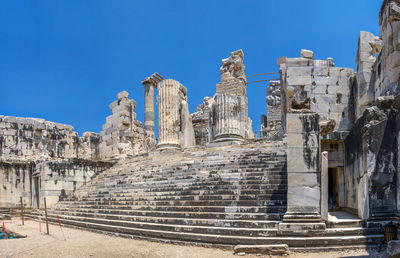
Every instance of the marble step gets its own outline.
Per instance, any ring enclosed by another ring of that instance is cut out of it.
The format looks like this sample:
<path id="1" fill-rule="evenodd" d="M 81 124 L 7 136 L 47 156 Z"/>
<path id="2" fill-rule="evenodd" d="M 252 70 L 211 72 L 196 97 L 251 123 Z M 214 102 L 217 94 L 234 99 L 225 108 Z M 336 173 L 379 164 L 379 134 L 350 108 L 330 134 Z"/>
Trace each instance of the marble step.
<path id="1" fill-rule="evenodd" d="M 260 228 L 265 228 L 276 229 L 279 223 L 278 221 L 258 220 L 247 220 L 213 219 L 177 217 L 163 217 L 137 216 L 114 214 L 93 213 L 76 211 L 59 211 L 55 210 L 57 211 L 52 211 L 52 214 L 57 215 L 64 215 L 85 217 L 94 218 L 98 218 L 114 220 L 132 221 L 141 222 L 150 222 L 167 224 L 188 225 L 206 226 L 221 227 L 231 227 Z"/>
<path id="2" fill-rule="evenodd" d="M 254 195 L 252 194 L 261 195 L 277 195 L 275 194 L 283 195 L 287 194 L 287 187 L 275 187 L 277 188 L 261 189 L 233 189 L 229 188 L 209 189 L 200 188 L 194 189 L 192 188 L 188 189 L 184 188 L 176 189 L 159 189 L 156 191 L 141 189 L 143 190 L 138 190 L 106 191 L 102 191 L 94 190 L 84 195 L 85 197 L 94 198 L 104 198 L 123 197 L 135 195 L 144 196 L 178 196 L 197 195 L 201 196 L 216 195 Z"/>
<path id="3" fill-rule="evenodd" d="M 68 208 L 72 209 L 76 208 L 99 209 L 115 209 L 138 210 L 161 211 L 171 211 L 194 212 L 237 212 L 244 213 L 242 212 L 257 213 L 282 213 L 286 212 L 286 206 L 272 206 L 268 207 L 252 206 L 171 206 L 167 205 L 163 206 L 160 205 L 156 206 L 144 206 L 140 205 L 136 206 L 132 205 L 96 205 L 74 204 L 64 204 L 61 202 L 57 204 L 56 209 L 63 208 Z"/>
<path id="4" fill-rule="evenodd" d="M 103 224 L 116 226 L 121 227 L 137 228 L 141 229 L 154 230 L 168 231 L 177 232 L 194 233 L 207 234 L 239 236 L 249 236 L 253 237 L 268 236 L 277 236 L 277 229 L 273 228 L 246 228 L 226 227 L 204 226 L 189 225 L 177 224 L 179 225 L 172 224 L 168 224 L 149 222 L 141 222 L 121 220 L 114 220 L 101 218 L 91 217 L 86 217 L 63 215 L 59 215 L 49 214 L 48 216 L 62 220 L 72 220 L 82 222 L 98 224 Z"/>
<path id="5" fill-rule="evenodd" d="M 119 236 L 123 235 L 144 238 L 177 240 L 180 241 L 202 243 L 231 245 L 244 244 L 252 245 L 281 244 L 287 244 L 291 247 L 299 247 L 304 248 L 308 247 L 329 246 L 342 246 L 365 245 L 375 245 L 380 244 L 383 238 L 383 234 L 356 236 L 329 236 L 305 237 L 259 236 L 261 237 L 245 236 L 210 234 L 187 232 L 180 232 L 152 229 L 148 229 L 128 227 L 118 226 L 107 224 L 87 222 L 83 221 L 68 219 L 61 219 L 61 223 L 85 229 L 90 229 L 100 231 L 106 233 L 111 233 Z M 59 219 L 56 217 L 50 217 L 50 221 L 57 223 Z"/>
<path id="6" fill-rule="evenodd" d="M 62 201 L 61 203 L 64 205 L 113 205 L 136 206 L 144 206 L 142 205 L 151 206 L 191 206 L 195 207 L 200 206 L 285 206 L 287 201 L 283 200 L 198 200 L 200 201 L 192 200 L 172 200 L 168 201 L 136 200 L 119 201 L 111 200 L 95 200 L 91 201 L 79 200 L 74 201 Z"/>
<path id="7" fill-rule="evenodd" d="M 99 200 L 105 201 L 109 200 L 118 201 L 147 200 L 158 201 L 183 200 L 211 200 L 209 201 L 216 200 L 276 200 L 286 200 L 287 198 L 286 194 L 279 194 L 257 195 L 256 194 L 250 195 L 235 194 L 229 195 L 206 195 L 198 193 L 192 193 L 194 194 L 176 195 L 154 195 L 156 194 L 148 195 L 141 195 L 129 194 L 125 196 L 105 197 L 83 197 L 79 200 L 88 201 L 95 201 Z M 68 199 L 65 201 L 75 201 L 78 199 Z"/>
<path id="8" fill-rule="evenodd" d="M 263 220 L 267 221 L 272 220 L 274 221 L 281 220 L 284 214 L 285 213 L 253 213 L 247 212 L 243 213 L 235 212 L 212 212 L 214 213 L 206 212 L 180 211 L 168 211 L 146 210 L 135 210 L 108 208 L 100 208 L 102 209 L 94 208 L 82 208 L 56 207 L 54 212 L 65 211 L 71 211 L 88 213 L 111 214 L 121 215 L 154 217 L 177 218 L 209 219 L 214 219 L 223 220 L 227 219 L 232 220 Z"/>
<path id="9" fill-rule="evenodd" d="M 213 185 L 186 185 L 174 186 L 174 185 L 166 187 L 148 187 L 144 186 L 140 187 L 116 187 L 112 188 L 108 187 L 97 187 L 92 190 L 88 195 L 107 194 L 120 192 L 124 190 L 133 192 L 137 191 L 138 193 L 149 192 L 168 192 L 201 191 L 210 193 L 215 192 L 215 194 L 220 194 L 225 191 L 230 192 L 236 192 L 240 191 L 240 193 L 245 192 L 254 191 L 258 191 L 259 194 L 263 193 L 265 194 L 280 193 L 284 194 L 287 190 L 287 185 L 283 184 L 258 184 L 242 185 L 238 184 L 224 185 L 215 184 Z"/>

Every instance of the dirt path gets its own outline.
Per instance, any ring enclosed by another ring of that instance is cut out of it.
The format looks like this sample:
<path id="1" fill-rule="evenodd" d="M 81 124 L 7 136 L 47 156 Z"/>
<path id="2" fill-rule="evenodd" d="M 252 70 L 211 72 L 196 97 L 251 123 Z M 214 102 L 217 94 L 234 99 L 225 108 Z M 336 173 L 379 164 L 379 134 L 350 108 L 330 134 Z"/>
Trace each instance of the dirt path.
<path id="1" fill-rule="evenodd" d="M 227 251 L 214 248 L 209 248 L 161 243 L 123 238 L 111 236 L 80 230 L 50 225 L 50 236 L 39 232 L 39 227 L 38 222 L 30 221 L 25 221 L 25 226 L 22 226 L 20 220 L 15 219 L 6 223 L 7 228 L 17 233 L 28 236 L 28 238 L 7 240 L 0 240 L 0 257 L 97 257 L 111 257 L 120 258 L 124 257 L 147 258 L 184 258 L 188 257 L 193 258 L 214 257 L 212 258 L 237 257 L 231 251 Z M 314 258 L 347 257 L 369 257 L 367 251 L 351 251 L 336 253 L 291 254 L 289 257 L 310 257 Z M 253 255 L 247 254 L 243 257 L 270 257 L 262 255 Z M 42 223 L 42 231 L 45 231 L 45 225 Z"/>

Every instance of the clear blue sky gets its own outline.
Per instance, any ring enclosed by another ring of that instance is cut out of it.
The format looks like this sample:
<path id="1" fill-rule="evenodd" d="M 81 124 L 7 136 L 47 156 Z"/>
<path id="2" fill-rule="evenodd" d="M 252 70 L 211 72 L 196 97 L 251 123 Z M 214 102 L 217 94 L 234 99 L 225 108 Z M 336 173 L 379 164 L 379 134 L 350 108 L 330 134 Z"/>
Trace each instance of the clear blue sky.
<path id="1" fill-rule="evenodd" d="M 333 57 L 337 66 L 354 67 L 359 30 L 366 30 L 379 35 L 378 16 L 381 1 L 350 0 L 167 0 L 24 0 L 2 1 L 0 11 L 0 115 L 35 117 L 72 125 L 80 133 L 87 131 L 100 132 L 105 119 L 110 113 L 108 107 L 119 91 L 126 90 L 137 103 L 138 120 L 143 121 L 143 88 L 139 81 L 156 71 L 167 78 L 176 79 L 188 88 L 190 111 L 194 112 L 205 96 L 212 96 L 215 91 L 215 85 L 219 80 L 219 70 L 221 59 L 229 56 L 230 52 L 240 48 L 244 50 L 247 75 L 277 71 L 276 59 L 281 56 L 298 57 L 300 48 L 313 49 L 318 59 Z M 249 109 L 255 131 L 259 130 L 259 115 L 266 113 L 265 84 L 248 87 Z"/>

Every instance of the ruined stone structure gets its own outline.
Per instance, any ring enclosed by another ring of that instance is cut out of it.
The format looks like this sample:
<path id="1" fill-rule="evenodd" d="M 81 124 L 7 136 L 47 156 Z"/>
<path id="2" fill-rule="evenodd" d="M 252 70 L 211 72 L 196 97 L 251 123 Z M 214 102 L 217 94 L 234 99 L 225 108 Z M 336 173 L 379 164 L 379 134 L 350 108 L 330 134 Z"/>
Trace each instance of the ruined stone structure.
<path id="1" fill-rule="evenodd" d="M 281 137 L 283 132 L 282 123 L 282 118 L 281 95 L 281 81 L 270 81 L 269 86 L 266 91 L 266 98 L 268 118 L 266 116 L 262 116 L 261 121 L 261 137 L 268 137 L 272 139 Z"/>
<path id="2" fill-rule="evenodd" d="M 135 101 L 129 99 L 127 92 L 121 92 L 110 106 L 112 113 L 107 119 L 100 134 L 86 133 L 80 138 L 72 127 L 31 118 L 0 117 L 0 206 L 16 206 L 22 196 L 26 207 L 41 207 L 43 197 L 49 198 L 52 209 L 49 213 L 50 220 L 54 222 L 60 218 L 64 224 L 118 235 L 222 245 L 287 243 L 291 248 L 301 249 L 349 247 L 380 244 L 383 238 L 382 226 L 391 220 L 398 225 L 400 202 L 399 122 L 400 118 L 400 94 L 399 90 L 400 70 L 400 2 L 393 0 L 384 0 L 380 14 L 381 35 L 377 37 L 367 32 L 360 32 L 356 59 L 357 70 L 335 66 L 333 58 L 317 61 L 312 50 L 300 50 L 300 57 L 278 59 L 279 80 L 271 82 L 267 90 L 267 115 L 263 120 L 262 138 L 255 138 L 248 112 L 247 81 L 242 50 L 232 52 L 229 58 L 222 60 L 221 78 L 212 97 L 206 97 L 192 115 L 188 110 L 189 90 L 175 79 L 165 79 L 156 73 L 142 81 L 145 88 L 145 125 L 136 120 Z M 155 105 L 158 111 L 158 140 L 155 131 Z M 339 211 L 351 219 L 342 220 L 333 217 Z M 36 217 L 34 210 L 30 216 Z"/>
<path id="3" fill-rule="evenodd" d="M 158 104 L 159 124 L 159 138 L 158 149 L 189 147 L 195 144 L 194 132 L 192 123 L 192 119 L 189 113 L 187 98 L 187 91 L 185 87 L 175 80 L 169 79 L 162 81 L 159 86 Z"/>
<path id="4" fill-rule="evenodd" d="M 108 107 L 112 110 L 112 114 L 106 118 L 106 122 L 103 126 L 103 130 L 100 134 L 101 138 L 100 149 L 100 156 L 102 159 L 119 158 L 129 155 L 137 155 L 143 153 L 145 153 L 154 148 L 155 144 L 154 132 L 147 130 L 145 130 L 140 122 L 136 120 L 136 102 L 128 98 L 129 96 L 128 92 L 124 91 L 117 94 L 117 100 L 111 103 Z"/>

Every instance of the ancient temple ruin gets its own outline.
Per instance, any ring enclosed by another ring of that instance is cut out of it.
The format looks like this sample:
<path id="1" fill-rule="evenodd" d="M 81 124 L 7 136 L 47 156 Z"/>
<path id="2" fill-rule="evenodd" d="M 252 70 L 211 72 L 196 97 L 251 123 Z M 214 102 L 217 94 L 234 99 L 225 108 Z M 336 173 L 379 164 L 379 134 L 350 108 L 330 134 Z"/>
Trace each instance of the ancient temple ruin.
<path id="1" fill-rule="evenodd" d="M 283 243 L 298 249 L 311 249 L 317 247 L 376 245 L 383 240 L 382 225 L 390 221 L 398 224 L 400 205 L 400 142 L 400 86 L 400 2 L 393 0 L 385 0 L 379 13 L 380 37 L 368 32 L 360 32 L 356 59 L 357 69 L 336 66 L 333 58 L 315 60 L 313 51 L 304 49 L 299 51 L 299 57 L 282 57 L 277 60 L 278 80 L 271 81 L 266 90 L 267 115 L 262 118 L 260 138 L 255 136 L 248 113 L 247 78 L 245 70 L 245 56 L 242 50 L 233 51 L 228 58 L 222 60 L 221 77 L 213 96 L 204 98 L 194 114 L 189 113 L 190 86 L 154 73 L 143 80 L 145 104 L 144 125 L 136 119 L 136 104 L 124 90 L 110 106 L 112 114 L 107 117 L 100 134 L 88 132 L 79 137 L 72 127 L 39 119 L 0 116 L 0 206 L 19 206 L 21 197 L 32 218 L 36 218 L 38 208 L 43 208 L 43 197 L 47 197 L 51 222 L 61 218 L 63 224 L 126 236 L 221 245 Z M 335 212 L 345 213 L 351 219 L 342 220 L 335 218 Z"/>

